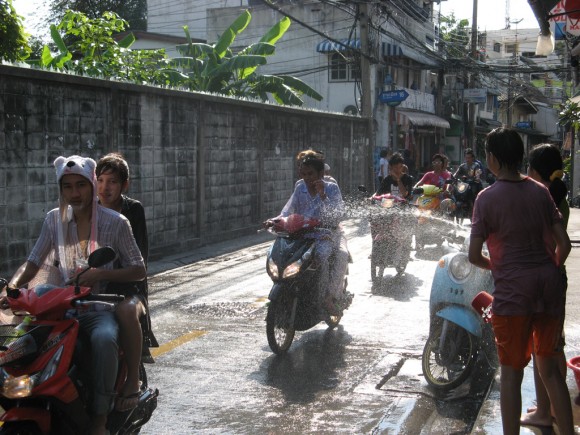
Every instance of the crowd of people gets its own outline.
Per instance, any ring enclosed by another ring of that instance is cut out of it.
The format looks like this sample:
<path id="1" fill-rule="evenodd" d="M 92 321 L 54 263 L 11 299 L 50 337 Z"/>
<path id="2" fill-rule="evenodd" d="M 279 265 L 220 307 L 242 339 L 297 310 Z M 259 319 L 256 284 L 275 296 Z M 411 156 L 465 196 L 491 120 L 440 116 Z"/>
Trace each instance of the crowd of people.
<path id="1" fill-rule="evenodd" d="M 569 211 L 566 199 L 567 189 L 562 180 L 562 159 L 558 149 L 550 145 L 539 145 L 530 152 L 528 175 L 520 172 L 525 148 L 517 131 L 500 127 L 488 134 L 485 147 L 487 167 L 497 181 L 485 189 L 481 183 L 483 167 L 470 149 L 465 152 L 465 161 L 453 175 L 448 171 L 448 157 L 439 153 L 432 155 L 432 168 L 414 186 L 409 157 L 396 153 L 381 152 L 376 195 L 389 193 L 409 199 L 415 187 L 429 184 L 445 189 L 450 178 L 472 178 L 481 184 L 473 209 L 469 259 L 476 266 L 491 270 L 495 285 L 492 322 L 501 369 L 501 410 L 504 434 L 519 434 L 520 424 L 551 425 L 554 417 L 561 434 L 574 433 L 570 399 L 565 380 L 564 334 L 563 330 L 567 282 L 565 262 L 571 248 L 566 228 Z M 121 294 L 126 297 L 114 312 L 96 311 L 78 314 L 78 320 L 97 352 L 93 352 L 91 372 L 93 376 L 92 434 L 104 434 L 108 411 L 113 407 L 123 412 L 136 406 L 139 392 L 139 363 L 151 358 L 147 348 L 158 345 L 151 330 L 147 306 L 146 270 L 148 254 L 147 229 L 143 205 L 125 195 L 129 185 L 129 167 L 122 155 L 113 152 L 97 161 L 79 156 L 59 157 L 53 162 L 60 194 L 58 207 L 47 213 L 40 235 L 27 259 L 10 280 L 9 287 L 20 288 L 42 273 L 56 285 L 64 285 L 74 279 L 85 266 L 89 254 L 99 247 L 111 246 L 119 255 L 115 262 L 82 274 L 79 284 L 92 287 L 94 292 Z M 299 179 L 280 216 L 285 217 L 295 213 L 319 220 L 331 235 L 316 239 L 316 255 L 321 266 L 321 304 L 332 316 L 341 310 L 336 304 L 349 259 L 346 237 L 340 225 L 345 213 L 342 194 L 321 151 L 305 150 L 296 156 Z M 520 420 L 522 371 L 533 357 L 538 406 L 528 410 Z M 115 398 L 118 346 L 124 349 L 128 366 L 127 380 L 123 391 Z M 486 242 L 489 254 L 482 249 Z"/>

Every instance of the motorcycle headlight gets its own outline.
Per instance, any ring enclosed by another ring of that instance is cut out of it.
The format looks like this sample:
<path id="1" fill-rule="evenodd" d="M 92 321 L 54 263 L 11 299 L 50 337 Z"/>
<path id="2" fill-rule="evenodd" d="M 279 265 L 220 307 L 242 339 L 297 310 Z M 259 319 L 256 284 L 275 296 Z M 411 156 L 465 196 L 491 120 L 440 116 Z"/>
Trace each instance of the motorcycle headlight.
<path id="1" fill-rule="evenodd" d="M 274 279 L 278 279 L 279 276 L 278 271 L 278 267 L 272 258 L 270 257 L 267 262 L 267 269 L 270 276 Z"/>
<path id="2" fill-rule="evenodd" d="M 291 278 L 297 275 L 300 271 L 300 269 L 302 265 L 302 261 L 301 259 L 294 262 L 287 266 L 283 273 L 283 279 Z"/>
<path id="3" fill-rule="evenodd" d="M 459 193 L 463 193 L 467 190 L 468 184 L 466 183 L 461 182 L 457 183 L 457 189 Z"/>
<path id="4" fill-rule="evenodd" d="M 457 281 L 464 281 L 470 274 L 472 270 L 473 265 L 469 261 L 467 255 L 460 253 L 452 258 L 449 264 L 449 272 L 452 278 L 453 278 Z"/>
<path id="5" fill-rule="evenodd" d="M 8 374 L 5 378 L 3 383 L 2 390 L 2 395 L 10 399 L 24 398 L 30 396 L 35 383 L 35 375 L 24 375 L 15 377 Z"/>

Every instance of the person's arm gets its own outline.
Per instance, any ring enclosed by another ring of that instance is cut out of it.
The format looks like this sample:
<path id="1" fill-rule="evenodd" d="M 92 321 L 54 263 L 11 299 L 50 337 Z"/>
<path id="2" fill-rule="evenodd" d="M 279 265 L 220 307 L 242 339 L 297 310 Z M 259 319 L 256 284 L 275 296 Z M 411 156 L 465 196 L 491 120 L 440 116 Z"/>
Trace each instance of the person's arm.
<path id="1" fill-rule="evenodd" d="M 426 172 L 421 179 L 415 184 L 414 188 L 420 187 L 421 186 L 426 183 L 426 179 L 428 176 L 429 172 Z"/>
<path id="2" fill-rule="evenodd" d="M 558 267 L 562 266 L 565 262 L 571 250 L 571 243 L 562 221 L 556 221 L 552 226 L 552 230 L 554 234 L 554 238 L 556 243 L 555 256 L 556 254 L 556 263 Z"/>
<path id="3" fill-rule="evenodd" d="M 482 251 L 484 240 L 481 236 L 471 236 L 470 239 L 468 257 L 469 261 L 476 266 L 485 269 L 491 269 L 491 263 L 489 257 L 483 255 Z"/>
<path id="4" fill-rule="evenodd" d="M 373 196 L 381 195 L 383 194 L 390 193 L 391 191 L 392 176 L 390 175 L 389 175 L 383 179 L 380 185 L 378 190 L 375 192 Z"/>
<path id="5" fill-rule="evenodd" d="M 27 260 L 24 264 L 22 264 L 12 277 L 9 283 L 9 288 L 19 288 L 31 281 L 36 275 L 39 270 L 39 266 Z"/>
<path id="6" fill-rule="evenodd" d="M 144 280 L 146 277 L 146 270 L 144 265 L 140 266 L 130 266 L 117 269 L 111 269 L 91 268 L 80 277 L 79 285 L 84 286 L 91 287 L 100 281 L 119 282 L 117 283 L 126 282 L 135 282 Z"/>

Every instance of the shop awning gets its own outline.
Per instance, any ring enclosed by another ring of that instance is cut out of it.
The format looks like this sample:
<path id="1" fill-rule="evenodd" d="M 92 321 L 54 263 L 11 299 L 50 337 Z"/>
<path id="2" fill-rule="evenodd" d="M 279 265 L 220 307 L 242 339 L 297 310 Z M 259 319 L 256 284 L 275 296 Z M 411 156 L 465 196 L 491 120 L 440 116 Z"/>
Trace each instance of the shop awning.
<path id="1" fill-rule="evenodd" d="M 339 51 L 339 52 L 348 50 L 353 49 L 361 49 L 361 44 L 360 39 L 347 39 L 349 38 L 337 40 L 341 43 L 339 43 L 329 40 L 325 40 L 317 44 L 316 51 L 320 53 L 326 53 Z"/>
<path id="2" fill-rule="evenodd" d="M 496 120 L 484 118 L 480 118 L 480 121 L 482 125 L 487 126 L 493 128 L 501 127 L 503 126 L 502 122 Z"/>
<path id="3" fill-rule="evenodd" d="M 426 112 L 411 110 L 401 109 L 397 109 L 397 114 L 406 116 L 411 123 L 417 126 L 428 126 L 449 129 L 451 124 L 446 120 L 440 117 L 430 113 Z"/>
<path id="4" fill-rule="evenodd" d="M 429 57 L 429 50 L 427 47 L 423 47 L 416 49 L 412 48 L 405 44 L 388 37 L 384 37 L 382 44 L 382 55 L 386 57 L 406 57 L 424 65 L 439 67 L 441 62 L 433 58 Z"/>

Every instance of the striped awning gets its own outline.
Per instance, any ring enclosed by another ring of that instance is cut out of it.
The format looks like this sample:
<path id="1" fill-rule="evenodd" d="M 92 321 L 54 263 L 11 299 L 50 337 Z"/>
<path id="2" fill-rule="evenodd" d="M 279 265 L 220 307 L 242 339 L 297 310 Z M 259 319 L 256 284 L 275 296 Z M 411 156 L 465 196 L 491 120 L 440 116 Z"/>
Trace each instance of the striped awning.
<path id="1" fill-rule="evenodd" d="M 360 39 L 339 39 L 340 44 L 333 41 L 325 40 L 317 44 L 316 51 L 320 53 L 326 53 L 338 51 L 344 51 L 352 49 L 361 49 L 361 44 Z"/>
<path id="2" fill-rule="evenodd" d="M 427 55 L 419 52 L 417 50 L 413 49 L 406 45 L 389 37 L 385 37 L 386 41 L 382 43 L 382 55 L 386 57 L 398 57 L 403 56 L 413 60 L 421 64 L 435 67 L 440 66 L 439 62 L 435 59 L 431 58 Z M 425 47 L 423 48 L 426 54 L 429 50 Z"/>
<path id="3" fill-rule="evenodd" d="M 403 56 L 403 52 L 402 48 L 398 45 L 394 43 L 389 43 L 385 42 L 384 44 L 383 42 L 383 56 Z"/>

